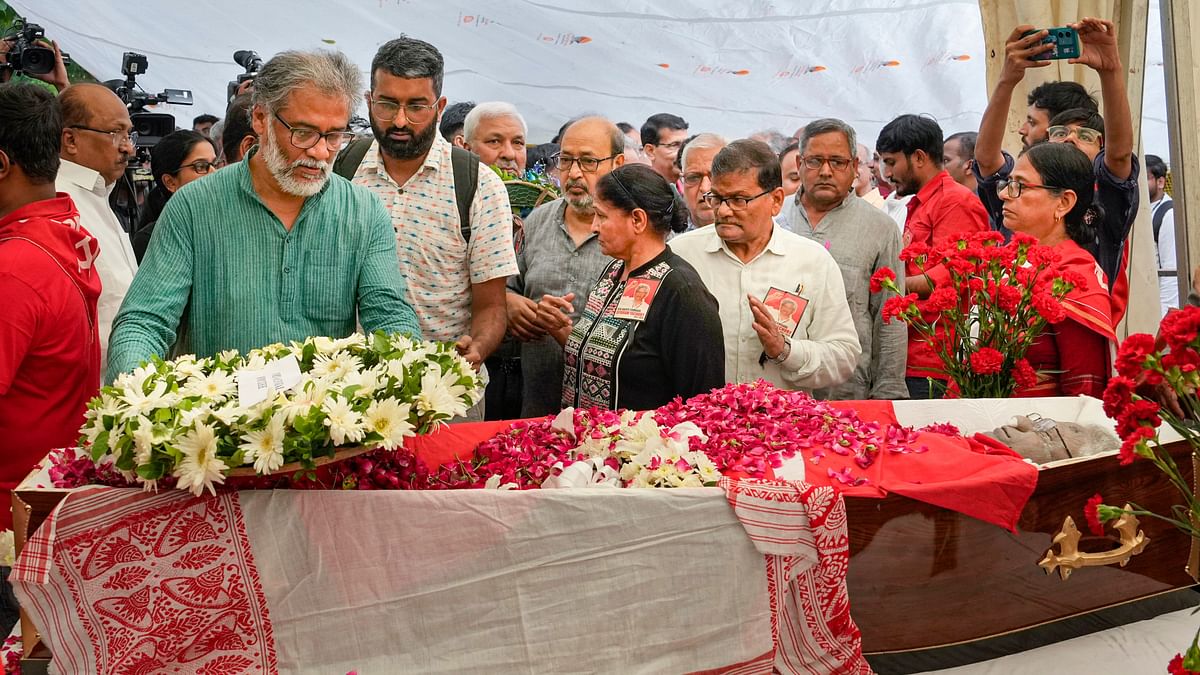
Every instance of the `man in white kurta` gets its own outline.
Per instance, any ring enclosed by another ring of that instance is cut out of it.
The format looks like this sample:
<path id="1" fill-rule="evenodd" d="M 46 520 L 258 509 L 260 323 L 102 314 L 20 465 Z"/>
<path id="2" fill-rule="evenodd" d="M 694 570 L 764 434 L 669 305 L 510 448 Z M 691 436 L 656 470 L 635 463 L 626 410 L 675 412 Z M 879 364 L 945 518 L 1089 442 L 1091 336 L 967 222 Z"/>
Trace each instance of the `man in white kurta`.
<path id="1" fill-rule="evenodd" d="M 837 263 L 821 245 L 776 226 L 772 220 L 785 202 L 778 160 L 767 145 L 758 141 L 739 140 L 725 147 L 712 161 L 712 189 L 705 198 L 717 214 L 714 227 L 695 230 L 671 239 L 670 248 L 693 266 L 719 304 L 726 349 L 726 381 L 751 382 L 761 378 L 785 389 L 808 389 L 828 387 L 844 382 L 854 370 L 861 351 Z M 772 287 L 808 300 L 793 336 L 778 325 L 770 308 L 762 302 Z"/>
<path id="2" fill-rule="evenodd" d="M 100 250 L 80 254 L 95 256 L 94 265 L 101 279 L 102 291 L 98 303 L 98 329 L 101 351 L 101 364 L 105 363 L 112 324 L 137 270 L 137 264 L 128 235 L 109 206 L 108 197 L 135 151 L 132 127 L 127 109 L 118 97 L 105 87 L 92 84 L 77 84 L 67 88 L 58 96 L 63 109 L 64 125 L 60 155 L 62 161 L 56 180 L 56 191 L 69 194 L 80 213 L 80 223 L 94 238 Z"/>

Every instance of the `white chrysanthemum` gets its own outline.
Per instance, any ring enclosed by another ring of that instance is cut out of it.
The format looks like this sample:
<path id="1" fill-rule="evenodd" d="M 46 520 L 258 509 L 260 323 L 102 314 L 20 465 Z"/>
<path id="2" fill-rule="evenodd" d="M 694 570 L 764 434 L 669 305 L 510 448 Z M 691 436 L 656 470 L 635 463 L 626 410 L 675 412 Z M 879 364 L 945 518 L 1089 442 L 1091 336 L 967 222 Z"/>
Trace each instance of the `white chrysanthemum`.
<path id="1" fill-rule="evenodd" d="M 363 366 L 360 358 L 347 352 L 338 352 L 331 355 L 317 355 L 309 374 L 315 377 L 325 378 L 335 381 L 340 380 L 352 372 L 358 372 Z"/>
<path id="2" fill-rule="evenodd" d="M 260 370 L 266 367 L 267 357 L 260 350 L 256 350 L 249 355 L 246 360 L 243 368 L 247 370 Z"/>
<path id="3" fill-rule="evenodd" d="M 239 357 L 239 352 L 235 349 L 228 349 L 220 352 L 216 357 L 220 362 L 227 364 L 231 363 Z"/>
<path id="4" fill-rule="evenodd" d="M 195 377 L 199 377 L 203 375 L 203 368 L 202 364 L 196 361 L 194 356 L 189 359 L 175 362 L 174 369 L 177 381 L 182 382 Z"/>
<path id="5" fill-rule="evenodd" d="M 428 414 L 436 412 L 448 414 L 451 418 L 465 415 L 468 410 L 468 405 L 464 402 L 462 397 L 468 392 L 467 388 L 457 383 L 458 375 L 452 371 L 442 375 L 437 365 L 431 364 L 426 370 L 422 377 L 420 390 L 415 399 L 415 404 L 419 412 Z"/>
<path id="6" fill-rule="evenodd" d="M 362 415 L 353 409 L 349 401 L 339 396 L 334 395 L 328 398 L 321 406 L 326 415 L 325 425 L 329 428 L 330 437 L 337 446 L 360 441 L 365 434 L 365 428 L 362 423 Z"/>
<path id="7" fill-rule="evenodd" d="M 215 401 L 223 401 L 234 394 L 237 390 L 236 380 L 233 374 L 219 369 L 205 375 L 189 380 L 181 390 L 185 396 L 203 396 Z"/>
<path id="8" fill-rule="evenodd" d="M 364 416 L 364 422 L 368 433 L 373 432 L 380 434 L 382 438 L 378 445 L 388 450 L 393 450 L 401 446 L 405 437 L 413 435 L 414 428 L 408 420 L 411 410 L 411 405 L 401 403 L 395 399 L 389 398 L 381 401 L 374 401 L 367 410 Z"/>
<path id="9" fill-rule="evenodd" d="M 245 441 L 239 446 L 246 454 L 246 461 L 253 462 L 255 471 L 260 474 L 266 474 L 274 471 L 284 464 L 283 447 L 286 430 L 285 424 L 286 414 L 279 412 L 272 416 L 266 427 L 261 430 L 251 431 L 245 434 Z"/>
<path id="10" fill-rule="evenodd" d="M 177 484 L 180 489 L 187 489 L 198 497 L 206 490 L 215 495 L 214 483 L 223 483 L 224 477 L 223 472 L 229 468 L 217 454 L 217 441 L 213 427 L 200 422 L 196 428 L 184 435 L 179 442 L 179 449 L 183 455 L 183 459 L 176 467 L 173 474 L 178 480 Z"/>

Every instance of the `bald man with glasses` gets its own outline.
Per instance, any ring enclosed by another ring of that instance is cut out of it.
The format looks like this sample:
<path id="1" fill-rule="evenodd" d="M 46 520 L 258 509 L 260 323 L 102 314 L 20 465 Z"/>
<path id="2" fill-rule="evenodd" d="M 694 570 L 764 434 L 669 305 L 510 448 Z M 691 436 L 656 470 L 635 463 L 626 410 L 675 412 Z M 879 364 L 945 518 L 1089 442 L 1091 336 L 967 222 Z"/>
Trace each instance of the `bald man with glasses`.
<path id="1" fill-rule="evenodd" d="M 524 245 L 517 255 L 518 274 L 508 280 L 507 302 L 510 333 L 521 341 L 522 417 L 534 417 L 557 412 L 560 406 L 563 369 L 563 349 L 537 320 L 537 303 L 545 294 L 559 297 L 574 293 L 572 321 L 578 319 L 593 284 L 611 259 L 600 251 L 597 238 L 592 230 L 594 194 L 598 180 L 625 162 L 625 137 L 614 123 L 601 117 L 587 117 L 570 123 L 562 135 L 560 152 L 554 159 L 563 190 L 563 197 L 535 209 L 524 221 Z"/>

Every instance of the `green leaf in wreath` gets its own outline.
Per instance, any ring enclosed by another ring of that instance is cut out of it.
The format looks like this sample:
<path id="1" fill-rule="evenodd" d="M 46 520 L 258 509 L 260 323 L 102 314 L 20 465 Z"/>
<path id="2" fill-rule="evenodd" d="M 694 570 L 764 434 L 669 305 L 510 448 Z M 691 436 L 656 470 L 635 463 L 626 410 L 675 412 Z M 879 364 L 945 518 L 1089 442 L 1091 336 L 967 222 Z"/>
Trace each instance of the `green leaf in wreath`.
<path id="1" fill-rule="evenodd" d="M 109 431 L 102 431 L 93 442 L 91 454 L 93 461 L 99 461 L 101 457 L 108 453 L 109 447 L 108 449 Z"/>
<path id="2" fill-rule="evenodd" d="M 145 480 L 157 480 L 163 476 L 165 471 L 165 466 L 160 462 L 151 462 L 151 463 L 137 466 L 135 471 L 138 476 Z"/>

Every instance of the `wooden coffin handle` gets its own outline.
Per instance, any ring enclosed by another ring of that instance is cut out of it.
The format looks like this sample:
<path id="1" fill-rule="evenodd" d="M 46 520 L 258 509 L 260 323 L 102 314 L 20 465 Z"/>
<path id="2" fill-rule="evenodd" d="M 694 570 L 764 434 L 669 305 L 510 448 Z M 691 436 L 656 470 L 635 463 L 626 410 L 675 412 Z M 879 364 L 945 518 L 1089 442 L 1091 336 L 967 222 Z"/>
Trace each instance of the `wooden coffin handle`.
<path id="1" fill-rule="evenodd" d="M 1054 536 L 1052 545 L 1038 564 L 1050 575 L 1057 569 L 1062 579 L 1066 581 L 1074 570 L 1083 567 L 1105 566 L 1116 563 L 1123 567 L 1128 563 L 1132 556 L 1142 553 L 1150 541 L 1139 528 L 1140 524 L 1136 516 L 1128 512 L 1132 507 L 1128 503 L 1123 507 L 1126 512 L 1117 519 L 1113 528 L 1119 535 L 1121 545 L 1116 549 L 1098 553 L 1081 552 L 1078 547 L 1081 536 L 1071 515 L 1065 518 L 1062 529 Z M 1059 550 L 1057 554 L 1053 550 L 1053 545 L 1059 545 Z"/>

